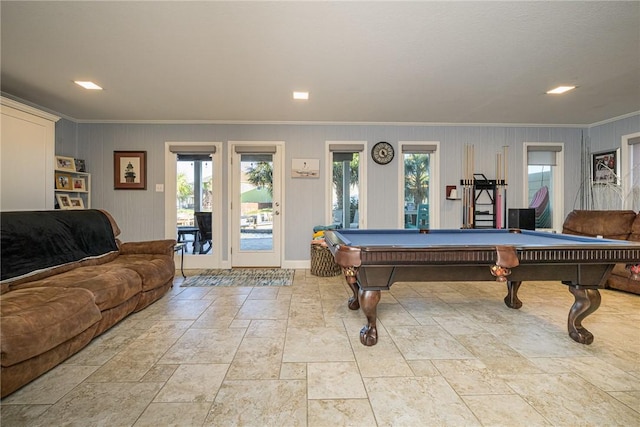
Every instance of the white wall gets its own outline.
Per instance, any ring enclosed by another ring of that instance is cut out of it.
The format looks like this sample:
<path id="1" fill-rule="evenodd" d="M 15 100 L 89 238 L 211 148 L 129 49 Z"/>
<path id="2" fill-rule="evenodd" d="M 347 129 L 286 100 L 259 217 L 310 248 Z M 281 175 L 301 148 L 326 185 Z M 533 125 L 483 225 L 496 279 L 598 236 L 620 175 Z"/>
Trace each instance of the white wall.
<path id="1" fill-rule="evenodd" d="M 463 172 L 464 144 L 475 144 L 475 171 L 491 178 L 495 175 L 496 153 L 502 152 L 502 146 L 509 146 L 509 176 L 508 207 L 526 207 L 526 202 L 520 193 L 523 184 L 522 149 L 523 142 L 564 142 L 566 153 L 564 208 L 566 214 L 574 208 L 580 180 L 580 143 L 584 129 L 561 127 L 451 126 L 359 125 L 299 125 L 141 124 L 74 124 L 62 119 L 58 153 L 85 159 L 88 171 L 92 173 L 92 207 L 106 209 L 112 213 L 123 231 L 123 240 L 144 240 L 164 237 L 164 194 L 155 192 L 155 183 L 164 183 L 164 141 L 192 141 L 269 140 L 286 141 L 286 154 L 284 176 L 284 189 L 286 197 L 285 261 L 309 259 L 309 243 L 314 225 L 324 224 L 326 205 L 324 198 L 326 177 L 315 180 L 290 179 L 291 158 L 317 158 L 321 160 L 320 170 L 325 171 L 324 158 L 325 140 L 367 141 L 369 150 L 377 141 L 389 141 L 399 152 L 398 141 L 440 141 L 441 167 L 440 175 L 441 195 L 441 228 L 459 228 L 462 220 L 461 202 L 444 201 L 444 185 L 459 185 Z M 400 210 L 396 206 L 398 185 L 398 155 L 390 165 L 382 166 L 371 163 L 365 180 L 368 193 L 368 223 L 380 227 L 396 227 Z M 113 150 L 146 150 L 148 154 L 148 187 L 146 191 L 113 189 Z M 221 155 L 227 158 L 227 146 L 225 142 Z M 228 199 L 225 193 L 221 201 L 225 207 Z M 226 180 L 221 188 L 228 188 Z"/>

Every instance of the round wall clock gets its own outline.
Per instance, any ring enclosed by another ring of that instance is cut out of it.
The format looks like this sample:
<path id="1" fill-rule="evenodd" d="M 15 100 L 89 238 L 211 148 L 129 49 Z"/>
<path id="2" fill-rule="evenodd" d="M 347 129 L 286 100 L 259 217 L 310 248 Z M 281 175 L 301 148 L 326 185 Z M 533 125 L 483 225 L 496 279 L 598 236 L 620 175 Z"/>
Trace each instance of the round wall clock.
<path id="1" fill-rule="evenodd" d="M 372 159 L 377 163 L 383 165 L 390 163 L 394 157 L 394 150 L 392 146 L 387 142 L 377 142 L 373 147 L 371 151 Z"/>

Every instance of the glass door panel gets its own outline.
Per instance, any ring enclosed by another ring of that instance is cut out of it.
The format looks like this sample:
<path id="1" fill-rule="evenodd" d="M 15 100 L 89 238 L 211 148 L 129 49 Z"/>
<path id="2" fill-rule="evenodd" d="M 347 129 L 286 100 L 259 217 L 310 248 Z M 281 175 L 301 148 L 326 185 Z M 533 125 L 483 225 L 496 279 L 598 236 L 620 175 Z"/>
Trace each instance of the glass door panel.
<path id="1" fill-rule="evenodd" d="M 430 159 L 430 154 L 420 153 L 403 153 L 404 169 L 404 228 L 430 228 L 430 223 L 429 214 L 430 210 L 429 203 Z"/>
<path id="2" fill-rule="evenodd" d="M 239 144 L 233 148 L 233 194 L 232 213 L 233 241 L 231 253 L 231 259 L 232 267 L 280 267 L 281 261 L 281 227 L 280 184 L 281 156 L 277 146 L 249 145 Z"/>
<path id="3" fill-rule="evenodd" d="M 240 186 L 241 190 L 240 199 L 240 251 L 273 251 L 273 184 L 272 180 L 273 174 L 273 154 L 240 154 L 240 161 L 241 179 Z"/>
<path id="4" fill-rule="evenodd" d="M 332 154 L 332 185 L 333 189 L 332 194 L 332 223 L 342 228 L 359 228 L 359 169 L 360 152 L 337 152 Z"/>
<path id="5" fill-rule="evenodd" d="M 176 196 L 177 240 L 186 244 L 185 253 L 193 255 L 203 255 L 212 253 L 213 249 L 212 240 L 212 178 L 213 174 L 211 157 L 207 155 L 200 155 L 178 154 L 177 159 L 177 176 L 176 186 L 177 192 Z"/>

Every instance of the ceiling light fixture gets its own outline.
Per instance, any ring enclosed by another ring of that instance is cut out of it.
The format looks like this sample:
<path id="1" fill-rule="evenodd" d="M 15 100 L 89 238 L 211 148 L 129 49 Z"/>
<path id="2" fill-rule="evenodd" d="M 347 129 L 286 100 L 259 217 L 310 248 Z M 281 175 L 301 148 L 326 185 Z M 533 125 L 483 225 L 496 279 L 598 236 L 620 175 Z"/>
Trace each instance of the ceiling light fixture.
<path id="1" fill-rule="evenodd" d="M 293 94 L 293 99 L 298 100 L 308 100 L 309 98 L 309 92 L 294 91 Z"/>
<path id="2" fill-rule="evenodd" d="M 577 87 L 575 86 L 560 86 L 546 92 L 548 94 L 561 94 L 574 89 Z"/>
<path id="3" fill-rule="evenodd" d="M 81 86 L 86 89 L 91 90 L 102 90 L 103 88 L 94 83 L 90 81 L 75 81 L 73 82 Z"/>

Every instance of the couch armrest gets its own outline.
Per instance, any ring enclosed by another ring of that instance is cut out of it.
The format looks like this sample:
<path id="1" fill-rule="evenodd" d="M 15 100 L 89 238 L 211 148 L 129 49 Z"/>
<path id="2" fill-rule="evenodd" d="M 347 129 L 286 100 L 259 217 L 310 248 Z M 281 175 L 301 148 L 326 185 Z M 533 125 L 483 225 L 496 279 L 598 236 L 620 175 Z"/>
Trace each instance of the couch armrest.
<path id="1" fill-rule="evenodd" d="M 176 240 L 170 239 L 160 240 L 136 242 L 129 242 L 121 243 L 119 247 L 121 255 L 134 254 L 156 254 L 172 256 L 176 242 Z"/>

